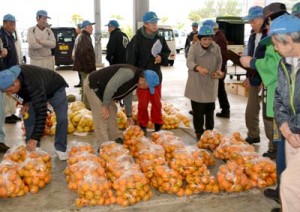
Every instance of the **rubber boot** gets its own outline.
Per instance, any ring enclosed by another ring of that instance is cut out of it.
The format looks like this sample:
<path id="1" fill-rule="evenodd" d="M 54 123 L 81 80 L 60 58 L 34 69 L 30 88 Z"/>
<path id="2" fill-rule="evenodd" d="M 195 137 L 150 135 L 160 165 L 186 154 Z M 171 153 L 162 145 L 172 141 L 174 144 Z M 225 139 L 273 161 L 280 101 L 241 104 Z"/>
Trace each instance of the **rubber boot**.
<path id="1" fill-rule="evenodd" d="M 163 125 L 157 124 L 155 124 L 155 132 L 157 132 L 161 130 L 162 126 Z"/>

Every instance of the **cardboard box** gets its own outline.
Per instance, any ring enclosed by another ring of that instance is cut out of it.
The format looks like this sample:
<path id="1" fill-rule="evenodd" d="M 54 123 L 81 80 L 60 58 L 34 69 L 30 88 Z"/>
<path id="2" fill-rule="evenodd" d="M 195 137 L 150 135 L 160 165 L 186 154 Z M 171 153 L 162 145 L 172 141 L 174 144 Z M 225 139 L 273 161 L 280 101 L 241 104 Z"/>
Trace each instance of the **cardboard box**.
<path id="1" fill-rule="evenodd" d="M 249 89 L 243 86 L 243 84 L 239 84 L 238 87 L 237 91 L 238 89 L 238 95 L 245 96 L 243 97 L 248 97 L 249 95 Z"/>
<path id="2" fill-rule="evenodd" d="M 238 94 L 238 84 L 236 83 L 226 83 L 225 86 L 226 91 L 233 94 Z"/>

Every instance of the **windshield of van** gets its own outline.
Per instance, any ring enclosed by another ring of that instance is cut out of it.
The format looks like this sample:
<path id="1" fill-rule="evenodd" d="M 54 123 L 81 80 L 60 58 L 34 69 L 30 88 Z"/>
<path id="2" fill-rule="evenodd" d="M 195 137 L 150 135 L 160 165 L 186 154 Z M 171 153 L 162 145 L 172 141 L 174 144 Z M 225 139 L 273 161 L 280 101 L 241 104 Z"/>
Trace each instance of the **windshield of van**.
<path id="1" fill-rule="evenodd" d="M 67 30 L 69 31 L 59 32 L 58 32 L 56 36 L 56 40 L 59 42 L 67 43 L 71 43 L 74 42 L 76 36 L 76 32 L 73 30 Z"/>

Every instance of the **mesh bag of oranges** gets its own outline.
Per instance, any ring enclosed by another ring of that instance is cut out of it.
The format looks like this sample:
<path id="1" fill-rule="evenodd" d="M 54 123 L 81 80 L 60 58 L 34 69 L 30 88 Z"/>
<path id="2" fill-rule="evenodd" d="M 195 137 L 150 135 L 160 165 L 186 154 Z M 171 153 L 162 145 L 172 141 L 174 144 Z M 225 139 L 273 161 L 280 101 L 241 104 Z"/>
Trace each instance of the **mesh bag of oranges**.
<path id="1" fill-rule="evenodd" d="M 11 147 L 4 155 L 3 160 L 9 160 L 15 162 L 20 163 L 24 162 L 27 157 L 27 153 L 25 145 L 18 145 Z"/>
<path id="2" fill-rule="evenodd" d="M 141 201 L 145 201 L 149 200 L 152 196 L 152 192 L 149 185 L 148 181 L 144 174 L 140 171 L 136 170 L 129 170 L 124 173 L 121 177 L 114 181 L 113 186 L 113 187 L 116 192 L 116 203 L 122 206 L 128 206 L 133 205 Z"/>
<path id="3" fill-rule="evenodd" d="M 153 159 L 149 160 L 143 160 L 139 162 L 141 169 L 141 170 L 148 179 L 152 179 L 150 178 L 154 177 L 155 169 L 155 167 L 159 165 L 163 165 L 167 164 L 166 160 L 165 160 L 164 156 L 162 157 L 157 157 Z"/>
<path id="4" fill-rule="evenodd" d="M 275 185 L 277 181 L 276 166 L 276 164 L 271 159 L 263 157 L 259 157 L 248 161 L 244 163 L 245 171 L 246 174 L 250 179 L 252 183 L 252 187 L 253 187 L 266 188 L 264 187 Z"/>
<path id="5" fill-rule="evenodd" d="M 223 137 L 223 135 L 219 132 L 215 130 L 206 130 L 202 135 L 197 145 L 198 145 L 199 148 L 214 150 L 215 150 L 220 143 Z"/>
<path id="6" fill-rule="evenodd" d="M 216 179 L 214 176 L 212 176 L 210 172 L 205 165 L 201 167 L 201 168 L 194 172 L 190 175 L 186 176 L 186 183 L 184 191 L 184 193 L 179 193 L 179 195 L 188 195 L 195 194 L 203 192 L 206 192 L 219 193 L 220 189 Z"/>
<path id="7" fill-rule="evenodd" d="M 136 155 L 138 151 L 137 150 L 137 138 L 145 136 L 144 135 L 144 133 L 138 125 L 133 125 L 135 126 L 129 126 L 123 133 L 123 144 L 125 148 L 129 149 L 131 155 L 134 156 L 138 156 Z"/>
<path id="8" fill-rule="evenodd" d="M 95 154 L 91 154 L 90 152 L 85 151 L 83 152 L 79 152 L 75 154 L 74 154 L 70 157 L 68 159 L 68 165 L 72 165 L 78 162 L 83 161 L 93 161 L 99 163 L 101 163 L 101 159 L 97 156 Z"/>
<path id="9" fill-rule="evenodd" d="M 99 158 L 100 157 L 102 161 L 101 162 L 103 167 L 106 167 L 106 164 L 111 161 L 115 160 L 117 157 L 125 155 L 129 155 L 129 150 L 123 147 L 123 145 L 119 144 L 114 141 L 107 141 L 102 144 L 101 147 L 99 154 Z"/>
<path id="10" fill-rule="evenodd" d="M 125 172 L 130 171 L 140 171 L 140 167 L 139 164 L 135 163 L 133 159 L 130 155 L 123 155 L 116 158 L 115 159 L 108 162 L 106 168 L 107 177 L 113 182 L 121 177 Z"/>
<path id="11" fill-rule="evenodd" d="M 153 160 L 156 158 L 164 158 L 165 154 L 164 148 L 160 145 L 158 145 L 153 142 L 152 143 L 150 139 L 149 142 L 144 145 L 139 145 L 138 148 L 139 152 L 138 153 L 137 162 L 139 162 L 147 160 Z"/>
<path id="12" fill-rule="evenodd" d="M 231 160 L 235 161 L 236 163 L 240 165 L 244 165 L 246 162 L 256 158 L 262 157 L 256 152 L 235 152 L 231 154 L 230 159 Z"/>
<path id="13" fill-rule="evenodd" d="M 22 164 L 21 162 L 19 169 L 18 168 L 18 173 L 21 178 L 29 188 L 30 193 L 36 193 L 40 190 L 39 189 L 44 187 L 45 185 L 46 184 L 50 182 L 52 178 L 51 173 L 51 171 L 43 161 L 38 160 L 34 158 L 27 158 Z"/>
<path id="14" fill-rule="evenodd" d="M 22 180 L 21 178 L 15 169 L 9 169 L 4 172 L 0 173 L 0 198 L 10 198 L 22 196 L 28 193 L 29 189 Z"/>
<path id="15" fill-rule="evenodd" d="M 249 145 L 249 144 L 242 140 L 239 140 L 234 137 L 225 137 L 218 146 L 213 153 L 213 156 L 217 158 L 225 160 L 229 160 L 232 154 L 238 152 L 255 152 L 255 149 L 253 145 Z"/>
<path id="16" fill-rule="evenodd" d="M 27 155 L 28 157 L 45 163 L 47 167 L 47 169 L 51 171 L 52 167 L 51 158 L 50 154 L 46 152 L 39 149 L 35 149 L 37 150 L 35 151 L 28 152 L 27 150 Z"/>
<path id="17" fill-rule="evenodd" d="M 101 165 L 100 163 L 92 161 L 80 161 L 72 165 L 68 166 L 64 172 L 66 175 L 66 180 L 68 183 L 68 188 L 71 190 L 77 191 L 78 187 L 83 180 L 85 176 L 89 176 L 102 177 L 106 177 L 106 174 L 104 169 Z"/>
<path id="18" fill-rule="evenodd" d="M 128 126 L 126 114 L 122 111 L 120 109 L 117 113 L 117 119 L 118 129 L 121 130 L 126 129 Z"/>
<path id="19" fill-rule="evenodd" d="M 168 165 L 156 165 L 154 169 L 154 175 L 151 179 L 150 184 L 153 188 L 159 189 L 157 190 L 162 193 L 177 194 L 177 193 L 182 191 L 183 189 L 183 178 L 180 174 L 180 173 L 175 170 L 171 169 Z"/>
<path id="20" fill-rule="evenodd" d="M 88 143 L 84 142 L 79 142 L 73 141 L 71 144 L 71 148 L 69 153 L 69 157 L 71 157 L 76 154 L 80 152 L 88 152 L 92 154 L 94 154 L 94 150 L 92 146 Z"/>
<path id="21" fill-rule="evenodd" d="M 86 108 L 84 103 L 80 101 L 78 101 L 70 103 L 68 108 L 72 114 L 73 113 L 76 112 L 82 109 Z"/>
<path id="22" fill-rule="evenodd" d="M 115 203 L 115 198 L 113 194 L 113 192 L 111 188 L 111 183 L 106 178 L 100 177 L 96 177 L 91 175 L 87 175 L 87 177 L 86 175 L 80 184 L 79 184 L 77 193 L 79 194 L 79 198 L 76 199 L 75 202 L 76 207 L 79 208 L 85 206 L 98 206 L 105 205 L 107 206 L 111 204 Z"/>
<path id="23" fill-rule="evenodd" d="M 225 190 L 227 192 L 240 192 L 245 190 L 249 190 L 252 186 L 250 181 L 246 174 L 244 172 L 244 167 L 240 165 L 233 161 L 227 161 L 227 163 L 223 165 L 220 166 L 217 175 L 217 179 L 221 190 Z"/>
<path id="24" fill-rule="evenodd" d="M 163 140 L 167 140 L 168 138 L 166 137 L 170 136 L 172 138 L 175 136 L 173 132 L 164 130 L 160 130 L 162 131 L 154 132 L 152 134 L 152 140 L 156 143 L 161 145 L 163 142 Z"/>

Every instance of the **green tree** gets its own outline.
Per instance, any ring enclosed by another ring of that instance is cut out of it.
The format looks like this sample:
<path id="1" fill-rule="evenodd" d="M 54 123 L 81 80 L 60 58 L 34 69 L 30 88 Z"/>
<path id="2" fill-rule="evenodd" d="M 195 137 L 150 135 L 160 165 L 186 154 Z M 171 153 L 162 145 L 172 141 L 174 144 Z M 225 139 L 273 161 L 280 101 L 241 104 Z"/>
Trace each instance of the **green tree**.
<path id="1" fill-rule="evenodd" d="M 115 14 L 111 16 L 112 19 L 119 20 L 123 20 L 123 17 L 117 14 Z"/>
<path id="2" fill-rule="evenodd" d="M 168 19 L 168 17 L 164 16 L 160 19 L 161 24 L 162 23 L 163 24 L 167 23 Z"/>

